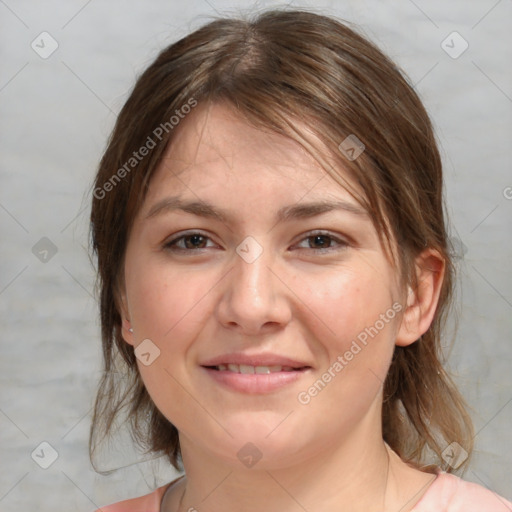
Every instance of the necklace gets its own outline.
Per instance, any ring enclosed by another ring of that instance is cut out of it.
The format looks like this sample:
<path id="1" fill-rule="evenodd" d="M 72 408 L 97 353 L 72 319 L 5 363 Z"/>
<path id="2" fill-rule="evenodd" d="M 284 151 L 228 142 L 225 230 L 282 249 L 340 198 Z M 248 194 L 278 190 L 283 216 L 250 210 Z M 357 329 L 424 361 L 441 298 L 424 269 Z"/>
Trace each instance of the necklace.
<path id="1" fill-rule="evenodd" d="M 387 457 L 388 461 L 386 475 L 382 505 L 382 510 L 386 509 L 385 508 L 386 498 L 388 485 L 388 481 L 390 468 L 390 461 L 391 463 L 390 456 L 389 452 L 391 448 L 385 443 Z M 183 488 L 176 512 L 181 512 L 181 510 L 183 503 L 186 487 Z M 164 495 L 164 500 L 162 500 L 162 504 L 165 500 L 165 496 L 170 488 L 169 486 Z"/>
<path id="2" fill-rule="evenodd" d="M 168 510 L 169 510 L 168 503 L 167 504 L 168 498 L 170 494 L 170 490 L 175 486 L 178 481 L 182 479 L 186 475 L 183 475 L 174 482 L 168 486 L 163 495 L 160 504 L 160 512 L 164 512 Z M 182 505 L 186 488 L 184 486 L 184 488 L 179 501 L 177 511 L 178 512 L 181 510 Z"/>
<path id="3" fill-rule="evenodd" d="M 390 467 L 391 460 L 389 450 L 390 452 L 390 448 L 386 442 L 384 442 L 385 447 L 386 449 L 386 453 L 388 461 L 386 473 L 385 486 L 384 490 L 382 506 L 382 510 L 385 510 L 386 501 L 386 497 L 388 488 L 388 482 Z"/>
<path id="4" fill-rule="evenodd" d="M 182 505 L 185 493 L 186 488 L 184 487 L 183 491 L 180 498 L 177 509 L 177 512 L 180 512 Z"/>

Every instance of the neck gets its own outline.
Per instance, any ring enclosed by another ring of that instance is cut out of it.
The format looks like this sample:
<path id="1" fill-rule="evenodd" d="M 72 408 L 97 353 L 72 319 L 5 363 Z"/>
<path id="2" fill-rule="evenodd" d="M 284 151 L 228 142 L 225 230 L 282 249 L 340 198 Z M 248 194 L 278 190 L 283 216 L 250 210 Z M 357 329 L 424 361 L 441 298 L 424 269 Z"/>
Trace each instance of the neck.
<path id="1" fill-rule="evenodd" d="M 338 447 L 326 446 L 312 457 L 284 467 L 269 467 L 258 469 L 257 465 L 248 469 L 223 462 L 202 452 L 184 439 L 182 445 L 184 467 L 187 475 L 182 497 L 180 512 L 206 509 L 210 512 L 220 512 L 237 508 L 249 512 L 265 510 L 266 512 L 310 510 L 339 511 L 341 505 L 344 512 L 369 512 L 386 510 L 388 489 L 394 495 L 397 482 L 389 482 L 395 475 L 396 458 L 390 458 L 387 447 L 380 436 L 369 438 L 366 434 L 364 444 L 355 439 L 345 439 Z"/>

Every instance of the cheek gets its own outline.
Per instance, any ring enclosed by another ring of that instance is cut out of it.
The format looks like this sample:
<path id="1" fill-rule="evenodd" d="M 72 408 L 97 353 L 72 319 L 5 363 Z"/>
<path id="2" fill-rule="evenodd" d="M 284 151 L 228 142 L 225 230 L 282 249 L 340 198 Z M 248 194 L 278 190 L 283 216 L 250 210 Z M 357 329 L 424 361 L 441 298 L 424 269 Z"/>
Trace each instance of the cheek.
<path id="1" fill-rule="evenodd" d="M 323 330 L 334 342 L 338 350 L 343 350 L 345 346 L 368 328 L 372 326 L 384 315 L 392 309 L 392 296 L 388 277 L 383 269 L 365 266 L 359 268 L 350 268 L 326 272 L 324 277 L 317 276 L 313 279 L 304 275 L 302 281 L 305 292 L 303 296 L 303 300 L 310 310 L 310 317 L 317 316 L 319 329 Z M 385 328 L 378 323 L 379 330 L 389 332 L 392 323 L 389 316 L 394 315 L 393 310 L 386 318 Z"/>
<path id="2" fill-rule="evenodd" d="M 138 335 L 161 341 L 165 344 L 170 339 L 183 339 L 176 334 L 190 326 L 192 320 L 203 317 L 208 301 L 203 299 L 213 284 L 208 282 L 208 273 L 204 273 L 200 276 L 189 272 L 163 265 L 149 265 L 139 270 L 131 270 L 131 274 L 127 281 L 127 288 L 134 324 L 137 328 Z"/>
<path id="3" fill-rule="evenodd" d="M 185 390 L 191 387 L 186 367 L 182 363 L 187 360 L 187 353 L 201 328 L 203 321 L 211 316 L 207 311 L 210 306 L 206 295 L 216 281 L 209 283 L 208 273 L 193 273 L 178 269 L 170 269 L 168 265 L 136 265 L 131 266 L 127 265 L 126 289 L 129 297 L 136 337 L 136 345 L 148 338 L 158 349 L 158 356 L 148 365 L 143 365 L 142 360 L 137 360 L 140 375 L 149 394 L 158 409 L 179 429 L 185 428 L 189 421 L 200 423 L 204 420 L 203 412 Z M 187 415 L 183 416 L 183 410 L 188 410 Z"/>
<path id="4" fill-rule="evenodd" d="M 393 353 L 398 316 L 393 306 L 391 289 L 385 273 L 377 271 L 367 272 L 355 271 L 349 272 L 331 273 L 329 278 L 308 282 L 304 300 L 311 312 L 310 316 L 314 337 L 318 342 L 317 356 L 322 363 L 318 376 L 309 383 L 298 398 L 300 404 L 307 404 L 307 414 L 322 416 L 328 410 L 334 425 L 343 425 L 347 428 L 355 423 L 373 406 L 377 407 L 379 394 L 387 374 Z"/>

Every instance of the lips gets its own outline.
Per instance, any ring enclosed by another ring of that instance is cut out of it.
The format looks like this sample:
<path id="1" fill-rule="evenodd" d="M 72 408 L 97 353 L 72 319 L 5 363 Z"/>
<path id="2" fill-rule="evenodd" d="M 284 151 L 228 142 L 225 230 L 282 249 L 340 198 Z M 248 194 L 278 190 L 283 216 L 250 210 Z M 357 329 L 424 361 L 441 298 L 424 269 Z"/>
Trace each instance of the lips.
<path id="1" fill-rule="evenodd" d="M 255 366 L 251 365 L 224 364 L 220 364 L 209 368 L 219 371 L 229 371 L 234 373 L 249 374 L 264 374 L 275 373 L 283 371 L 289 372 L 292 371 L 298 371 L 303 368 L 296 368 L 289 366 L 274 365 L 270 366 L 264 365 Z"/>
<path id="2" fill-rule="evenodd" d="M 303 377 L 313 368 L 305 362 L 274 354 L 249 355 L 240 353 L 235 353 L 216 357 L 203 362 L 201 366 L 214 381 L 233 391 L 251 394 L 263 394 L 273 392 L 294 382 Z"/>
<path id="3" fill-rule="evenodd" d="M 280 367 L 285 371 L 291 371 L 311 367 L 306 362 L 275 354 L 258 354 L 252 355 L 241 353 L 231 353 L 212 358 L 200 363 L 202 367 L 216 368 L 225 366 L 225 369 L 230 369 L 229 367 L 231 364 L 231 370 L 235 371 L 235 366 L 242 367 L 252 367 L 256 368 L 261 367 L 271 368 Z"/>

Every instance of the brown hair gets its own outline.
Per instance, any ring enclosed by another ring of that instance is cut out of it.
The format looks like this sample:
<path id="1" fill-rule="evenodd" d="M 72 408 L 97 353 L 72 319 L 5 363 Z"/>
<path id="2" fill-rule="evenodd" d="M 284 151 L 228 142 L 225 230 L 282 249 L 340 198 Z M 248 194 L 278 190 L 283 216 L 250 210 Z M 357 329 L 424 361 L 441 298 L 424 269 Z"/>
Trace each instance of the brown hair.
<path id="1" fill-rule="evenodd" d="M 145 197 L 148 183 L 175 131 L 176 120 L 200 102 L 227 102 L 252 124 L 294 138 L 306 148 L 342 186 L 348 186 L 335 169 L 342 165 L 365 193 L 359 199 L 368 210 L 380 237 L 389 245 L 394 238 L 403 285 L 415 286 L 414 259 L 426 246 L 437 250 L 445 260 L 446 270 L 435 318 L 425 335 L 408 347 L 396 347 L 384 388 L 382 424 L 384 439 L 404 460 L 422 468 L 433 454 L 440 466 L 444 448 L 455 440 L 471 454 L 473 429 L 462 398 L 442 365 L 441 334 L 452 298 L 453 272 L 444 217 L 441 161 L 429 117 L 415 91 L 398 68 L 379 49 L 347 25 L 332 18 L 303 11 L 269 11 L 252 20 L 217 19 L 163 50 L 138 80 L 119 117 L 99 167 L 94 186 L 91 219 L 92 246 L 97 256 L 104 368 L 96 399 L 89 446 L 92 461 L 98 439 L 109 435 L 122 412 L 128 420 L 134 440 L 151 452 L 165 455 L 178 470 L 180 465 L 180 449 L 177 429 L 156 409 L 139 376 L 133 348 L 122 339 L 118 292 L 123 281 L 124 255 L 132 222 Z M 351 134 L 365 144 L 365 151 L 354 160 L 337 147 Z M 304 124 L 321 142 L 322 148 L 301 128 Z M 136 152 L 154 143 L 142 159 Z"/>

